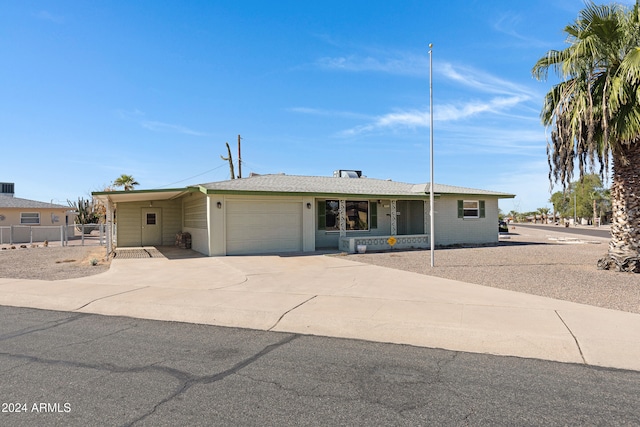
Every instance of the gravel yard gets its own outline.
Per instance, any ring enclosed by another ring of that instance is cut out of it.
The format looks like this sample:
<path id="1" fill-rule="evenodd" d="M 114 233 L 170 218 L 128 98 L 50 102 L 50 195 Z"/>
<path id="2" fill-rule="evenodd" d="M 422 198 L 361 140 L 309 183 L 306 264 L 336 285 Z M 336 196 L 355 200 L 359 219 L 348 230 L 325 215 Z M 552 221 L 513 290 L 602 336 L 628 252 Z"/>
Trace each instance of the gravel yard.
<path id="1" fill-rule="evenodd" d="M 430 250 L 424 250 L 355 254 L 347 255 L 347 259 L 366 263 L 488 286 L 634 313 L 640 313 L 640 275 L 597 270 L 596 262 L 608 250 L 608 239 L 583 237 L 582 243 L 562 239 L 566 237 L 576 238 L 562 233 L 550 233 L 546 231 L 516 226 L 509 234 L 509 239 L 501 240 L 498 246 L 439 249 L 435 250 L 435 268 L 430 268 Z"/>
<path id="2" fill-rule="evenodd" d="M 89 276 L 106 271 L 109 267 L 109 260 L 105 260 L 106 251 L 104 247 L 88 246 L 69 246 L 65 247 L 55 246 L 44 247 L 40 245 L 35 247 L 28 245 L 15 244 L 12 250 L 10 245 L 1 245 L 0 250 L 0 278 L 34 279 L 45 280 L 61 280 Z M 92 265 L 92 260 L 96 260 L 98 265 Z"/>

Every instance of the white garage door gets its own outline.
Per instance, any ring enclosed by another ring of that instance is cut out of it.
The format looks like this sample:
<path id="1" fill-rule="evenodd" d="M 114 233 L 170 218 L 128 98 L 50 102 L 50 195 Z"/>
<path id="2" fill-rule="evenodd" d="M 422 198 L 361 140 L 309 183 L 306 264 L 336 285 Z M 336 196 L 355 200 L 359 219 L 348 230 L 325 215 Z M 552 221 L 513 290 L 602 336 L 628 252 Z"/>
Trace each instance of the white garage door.
<path id="1" fill-rule="evenodd" d="M 228 201 L 226 211 L 227 255 L 233 255 L 283 252 L 293 252 L 302 250 L 302 203 L 298 202 L 268 201 Z"/>

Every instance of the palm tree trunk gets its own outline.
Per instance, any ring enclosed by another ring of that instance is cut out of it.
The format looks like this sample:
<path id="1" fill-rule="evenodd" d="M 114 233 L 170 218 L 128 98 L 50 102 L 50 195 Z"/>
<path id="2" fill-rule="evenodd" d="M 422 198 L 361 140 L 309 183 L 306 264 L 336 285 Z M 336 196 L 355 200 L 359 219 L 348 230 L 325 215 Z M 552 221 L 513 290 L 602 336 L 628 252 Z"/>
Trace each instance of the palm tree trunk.
<path id="1" fill-rule="evenodd" d="M 598 268 L 602 269 L 629 272 L 640 273 L 640 168 L 640 141 L 635 141 L 628 145 L 622 145 L 619 153 L 615 153 L 613 157 L 613 178 L 611 193 L 613 216 L 611 228 L 611 238 L 607 255 L 598 261 Z"/>

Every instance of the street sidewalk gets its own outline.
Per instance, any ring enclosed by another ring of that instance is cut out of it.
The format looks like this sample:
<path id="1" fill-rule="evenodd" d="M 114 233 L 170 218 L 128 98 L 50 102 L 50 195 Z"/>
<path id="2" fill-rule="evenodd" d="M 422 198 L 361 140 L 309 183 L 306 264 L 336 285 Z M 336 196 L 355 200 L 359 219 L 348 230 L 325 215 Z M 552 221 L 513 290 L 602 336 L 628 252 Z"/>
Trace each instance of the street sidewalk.
<path id="1" fill-rule="evenodd" d="M 167 258 L 114 259 L 108 272 L 78 279 L 55 281 L 0 279 L 0 304 L 4 305 L 224 326 L 358 339 L 480 353 L 541 359 L 640 371 L 640 315 L 600 308 L 349 261 L 341 257 L 314 254 L 305 256 L 271 256 Z"/>

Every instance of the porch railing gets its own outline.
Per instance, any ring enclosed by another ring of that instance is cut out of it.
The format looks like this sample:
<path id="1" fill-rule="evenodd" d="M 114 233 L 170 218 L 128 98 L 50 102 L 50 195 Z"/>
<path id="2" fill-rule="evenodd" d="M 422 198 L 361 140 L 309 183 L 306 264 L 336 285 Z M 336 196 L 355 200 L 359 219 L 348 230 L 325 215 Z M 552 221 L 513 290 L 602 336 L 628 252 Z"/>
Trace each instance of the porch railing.
<path id="1" fill-rule="evenodd" d="M 391 236 L 371 236 L 341 237 L 339 240 L 339 249 L 344 252 L 353 253 L 358 252 L 358 246 L 367 251 L 374 250 L 407 249 L 425 249 L 430 247 L 429 239 L 429 235 L 425 234 L 420 234 L 416 235 L 407 235 L 393 236 L 395 239 L 395 243 L 392 247 L 388 241 Z"/>

